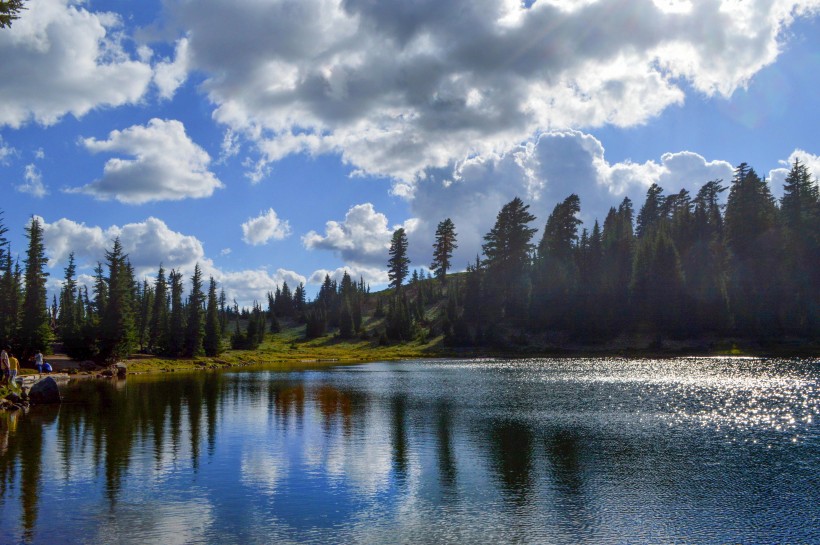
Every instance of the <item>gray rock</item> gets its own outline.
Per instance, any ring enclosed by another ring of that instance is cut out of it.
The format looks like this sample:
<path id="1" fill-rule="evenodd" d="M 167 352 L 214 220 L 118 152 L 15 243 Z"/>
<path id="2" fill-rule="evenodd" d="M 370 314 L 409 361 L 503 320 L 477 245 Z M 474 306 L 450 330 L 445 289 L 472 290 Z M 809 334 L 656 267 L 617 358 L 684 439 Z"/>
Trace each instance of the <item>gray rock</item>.
<path id="1" fill-rule="evenodd" d="M 118 377 L 125 377 L 127 373 L 127 366 L 124 362 L 119 362 L 113 365 L 113 367 L 115 372 Z"/>
<path id="2" fill-rule="evenodd" d="M 57 383 L 52 377 L 46 377 L 33 385 L 29 393 L 29 397 L 32 404 L 42 404 L 61 403 L 61 397 Z"/>
<path id="3" fill-rule="evenodd" d="M 23 399 L 22 397 L 15 393 L 10 393 L 4 397 L 8 400 L 12 403 L 17 404 L 22 403 Z"/>

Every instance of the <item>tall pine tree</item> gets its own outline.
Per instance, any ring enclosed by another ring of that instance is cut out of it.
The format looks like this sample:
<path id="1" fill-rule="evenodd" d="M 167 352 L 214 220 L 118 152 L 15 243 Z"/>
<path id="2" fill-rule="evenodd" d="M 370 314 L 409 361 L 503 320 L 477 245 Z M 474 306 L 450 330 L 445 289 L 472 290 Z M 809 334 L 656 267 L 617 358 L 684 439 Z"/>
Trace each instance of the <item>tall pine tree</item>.
<path id="1" fill-rule="evenodd" d="M 185 340 L 184 353 L 185 357 L 193 357 L 202 355 L 204 352 L 203 348 L 204 328 L 205 324 L 204 319 L 204 312 L 205 298 L 202 288 L 202 276 L 200 267 L 197 262 L 191 280 L 191 290 L 188 302 L 188 311 Z"/>
<path id="2" fill-rule="evenodd" d="M 216 283 L 213 277 L 210 277 L 205 322 L 205 334 L 203 344 L 205 355 L 210 357 L 217 356 L 221 351 L 221 329 L 219 317 L 219 303 L 216 290 Z"/>
<path id="3" fill-rule="evenodd" d="M 398 290 L 407 276 L 409 271 L 409 265 L 410 261 L 407 254 L 408 243 L 404 228 L 399 228 L 393 233 L 389 250 L 388 270 L 389 286 Z"/>
<path id="4" fill-rule="evenodd" d="M 25 288 L 22 307 L 22 313 L 18 335 L 19 349 L 24 361 L 38 351 L 47 352 L 52 338 L 49 316 L 47 306 L 46 280 L 49 274 L 45 271 L 46 261 L 42 227 L 38 218 L 32 218 L 26 229 L 26 233 L 29 243 L 26 255 L 25 266 Z"/>
<path id="5" fill-rule="evenodd" d="M 438 224 L 435 235 L 435 239 L 433 255 L 433 260 L 431 264 L 430 269 L 435 272 L 436 278 L 442 281 L 446 281 L 446 275 L 451 266 L 451 261 L 454 249 L 457 249 L 455 226 L 451 219 L 447 218 Z"/>

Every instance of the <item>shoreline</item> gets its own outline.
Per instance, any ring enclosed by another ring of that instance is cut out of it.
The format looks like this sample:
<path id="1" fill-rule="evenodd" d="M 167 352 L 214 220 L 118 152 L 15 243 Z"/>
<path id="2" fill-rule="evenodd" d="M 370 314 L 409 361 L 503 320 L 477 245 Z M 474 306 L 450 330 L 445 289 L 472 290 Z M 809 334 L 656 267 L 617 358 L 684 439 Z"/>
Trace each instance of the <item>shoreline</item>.
<path id="1" fill-rule="evenodd" d="M 758 341 L 735 339 L 684 341 L 666 341 L 660 345 L 647 343 L 642 346 L 628 345 L 615 342 L 587 345 L 573 344 L 546 346 L 524 345 L 500 347 L 456 347 L 444 346 L 440 337 L 427 343 L 411 342 L 388 345 L 373 345 L 370 341 L 352 340 L 346 341 L 333 337 L 295 341 L 286 337 L 266 344 L 254 351 L 230 350 L 216 357 L 176 358 L 161 358 L 139 353 L 123 361 L 126 371 L 120 376 L 251 368 L 257 367 L 280 372 L 295 372 L 334 366 L 376 362 L 422 359 L 456 359 L 493 358 L 510 360 L 540 358 L 615 358 L 650 359 L 742 357 L 795 359 L 820 361 L 820 348 L 816 342 L 779 341 L 762 346 Z M 72 360 L 62 354 L 53 354 L 45 357 L 54 367 L 54 372 L 37 374 L 34 369 L 21 368 L 18 379 L 22 378 L 27 388 L 0 386 L 0 400 L 4 400 L 9 393 L 21 393 L 43 378 L 51 376 L 57 380 L 113 380 L 118 378 L 115 365 L 90 368 L 90 363 Z"/>
<path id="2" fill-rule="evenodd" d="M 662 359 L 684 357 L 742 357 L 820 359 L 820 344 L 786 341 L 763 344 L 750 339 L 731 339 L 684 341 L 665 341 L 659 346 L 649 342 L 630 344 L 612 342 L 596 344 L 534 345 L 463 347 L 444 346 L 439 337 L 427 343 L 411 342 L 381 346 L 365 341 L 347 341 L 326 337 L 311 341 L 302 341 L 301 346 L 263 346 L 256 350 L 229 350 L 216 357 L 165 358 L 148 355 L 136 355 L 123 361 L 127 368 L 127 374 L 157 373 L 190 370 L 223 369 L 257 366 L 278 368 L 283 371 L 295 371 L 337 364 L 347 364 L 416 359 L 477 358 L 519 359 L 538 358 L 617 358 Z M 71 371 L 71 366 L 63 365 L 58 361 L 55 371 L 67 371 L 72 375 L 98 375 L 108 367 L 90 371 Z"/>

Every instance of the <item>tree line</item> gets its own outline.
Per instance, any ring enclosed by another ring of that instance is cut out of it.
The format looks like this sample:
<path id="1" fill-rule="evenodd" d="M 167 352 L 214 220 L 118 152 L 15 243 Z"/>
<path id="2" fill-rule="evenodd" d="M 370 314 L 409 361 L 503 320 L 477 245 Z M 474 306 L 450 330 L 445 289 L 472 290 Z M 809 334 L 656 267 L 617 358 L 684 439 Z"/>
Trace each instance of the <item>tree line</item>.
<path id="1" fill-rule="evenodd" d="M 267 333 L 280 331 L 280 320 L 305 325 L 305 338 L 319 337 L 333 331 L 341 338 L 377 338 L 381 343 L 442 335 L 447 343 L 458 345 L 526 343 L 535 335 L 584 341 L 610 340 L 624 333 L 639 333 L 663 338 L 740 337 L 771 339 L 787 336 L 816 339 L 820 331 L 820 192 L 806 165 L 795 160 L 785 180 L 782 199 L 775 200 L 766 181 L 745 163 L 738 166 L 728 187 L 720 179 L 706 182 L 693 198 L 686 189 L 668 195 L 658 184 L 651 185 L 637 214 L 629 198 L 609 210 L 602 225 L 596 220 L 591 229 L 581 228 L 581 200 L 574 194 L 555 205 L 535 243 L 536 219 L 519 197 L 503 206 L 476 257 L 463 274 L 451 275 L 453 251 L 458 247 L 455 224 L 448 218 L 438 224 L 428 274 L 414 270 L 410 279 L 407 235 L 401 227 L 393 233 L 388 254 L 389 290 L 373 294 L 363 278 L 355 282 L 346 271 L 339 283 L 327 275 L 314 301 L 307 301 L 304 284 L 292 290 L 286 283 L 267 294 L 267 309 L 255 302 L 250 310 L 227 304 L 225 293 L 211 276 L 206 293 L 199 265 L 186 284 L 181 272 L 160 267 L 153 282 L 139 282 L 118 238 L 96 268 L 92 287 L 78 285 L 73 252 L 69 257 L 59 294 L 48 303 L 42 225 L 33 217 L 26 229 L 28 244 L 23 264 L 13 258 L 0 212 L 0 343 L 11 344 L 24 361 L 56 340 L 71 357 L 111 363 L 138 351 L 169 357 L 215 356 L 226 348 L 256 349 Z M 364 328 L 368 318 L 375 328 Z M 729 190 L 725 205 L 720 199 Z"/>
<path id="2" fill-rule="evenodd" d="M 728 187 L 720 180 L 707 181 L 693 198 L 686 189 L 668 195 L 657 183 L 650 187 L 636 217 L 629 197 L 610 209 L 601 226 L 597 220 L 591 229 L 581 228 L 579 196 L 571 195 L 556 205 L 546 221 L 536 245 L 535 218 L 521 199 L 515 198 L 499 211 L 494 226 L 485 236 L 480 255 L 454 283 L 446 280 L 457 235 L 449 218 L 438 225 L 431 268 L 446 289 L 440 292 L 448 299 L 441 306 L 441 326 L 447 342 L 459 345 L 525 342 L 535 334 L 585 341 L 612 339 L 626 332 L 683 339 L 713 336 L 773 339 L 788 336 L 816 339 L 820 333 L 820 194 L 807 166 L 795 160 L 786 178 L 780 202 L 772 196 L 768 183 L 745 163 L 738 166 Z M 407 275 L 406 236 L 401 228 L 394 233 L 389 262 L 391 285 L 396 291 L 392 307 L 399 310 L 388 316 L 388 324 L 413 322 L 412 305 L 399 289 Z M 721 195 L 728 189 L 726 204 L 721 204 Z M 400 339 L 411 331 L 405 324 Z"/>

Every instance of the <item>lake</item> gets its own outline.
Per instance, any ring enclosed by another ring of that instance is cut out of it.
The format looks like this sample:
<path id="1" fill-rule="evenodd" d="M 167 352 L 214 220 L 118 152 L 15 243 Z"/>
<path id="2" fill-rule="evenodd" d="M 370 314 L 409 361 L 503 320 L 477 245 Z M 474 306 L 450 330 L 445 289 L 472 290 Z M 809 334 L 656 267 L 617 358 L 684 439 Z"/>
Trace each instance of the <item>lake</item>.
<path id="1" fill-rule="evenodd" d="M 682 358 L 657 360 L 599 359 L 466 360 L 377 363 L 289 373 L 253 370 L 143 375 L 116 381 L 76 381 L 63 390 L 67 402 L 58 407 L 35 407 L 27 414 L 0 414 L 0 543 L 168 544 L 343 543 L 820 543 L 820 361 L 741 358 Z"/>

